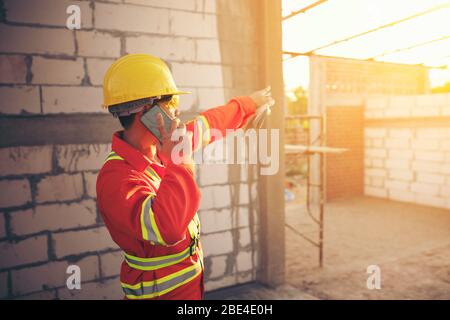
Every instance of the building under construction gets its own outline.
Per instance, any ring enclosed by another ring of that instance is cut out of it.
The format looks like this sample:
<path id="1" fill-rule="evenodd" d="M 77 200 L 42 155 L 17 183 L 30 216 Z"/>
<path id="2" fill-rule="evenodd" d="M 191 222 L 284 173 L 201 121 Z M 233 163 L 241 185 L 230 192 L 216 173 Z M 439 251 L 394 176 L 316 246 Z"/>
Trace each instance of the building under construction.
<path id="1" fill-rule="evenodd" d="M 270 85 L 276 102 L 263 126 L 280 131 L 278 148 L 270 150 L 279 154 L 279 170 L 273 175 L 261 175 L 258 164 L 205 163 L 196 167 L 196 178 L 202 194 L 200 209 L 207 298 L 292 299 L 330 299 L 449 298 L 450 220 L 450 93 L 433 93 L 429 75 L 448 68 L 450 49 L 449 31 L 442 27 L 450 17 L 449 1 L 425 1 L 391 12 L 387 2 L 353 1 L 310 1 L 290 10 L 283 1 L 266 0 L 121 0 L 40 0 L 0 0 L 0 257 L 0 299 L 122 299 L 119 275 L 124 252 L 111 239 L 96 205 L 96 177 L 111 149 L 111 134 L 120 129 L 120 123 L 102 108 L 102 81 L 107 68 L 118 58 L 130 53 L 146 53 L 161 57 L 169 65 L 179 89 L 192 92 L 179 100 L 183 120 L 192 119 L 203 111 Z M 288 114 L 283 66 L 301 56 L 309 60 L 307 111 L 301 114 Z M 328 34 L 340 20 L 328 20 L 338 5 L 352 7 L 357 18 Z M 383 271 L 383 292 L 366 288 L 367 266 L 378 265 Z M 81 290 L 70 290 L 66 285 L 68 265 L 77 265 L 82 269 Z M 81 28 L 72 30 L 67 27 L 67 8 L 75 3 L 81 10 Z M 300 163 L 304 167 L 296 178 L 285 176 L 288 169 Z M 412 294 L 410 279 L 417 274 L 425 275 Z M 362 50 L 349 55 L 347 46 L 354 43 Z M 398 35 L 397 41 L 380 41 L 388 34 Z M 285 38 L 298 35 L 295 45 L 287 45 Z M 288 191 L 295 197 L 291 202 L 285 197 Z M 371 51 L 366 43 L 377 43 Z M 371 11 L 371 18 L 362 18 Z M 307 34 L 315 29 L 314 37 Z"/>

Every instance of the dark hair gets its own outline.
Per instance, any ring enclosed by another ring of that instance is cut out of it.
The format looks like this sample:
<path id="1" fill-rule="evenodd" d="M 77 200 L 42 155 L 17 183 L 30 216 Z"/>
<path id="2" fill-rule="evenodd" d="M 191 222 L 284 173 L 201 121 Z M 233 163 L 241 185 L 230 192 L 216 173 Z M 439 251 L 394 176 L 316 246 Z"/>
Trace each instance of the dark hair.
<path id="1" fill-rule="evenodd" d="M 135 118 L 135 115 L 137 114 L 131 114 L 127 116 L 123 116 L 119 117 L 118 118 L 123 128 L 126 130 L 130 128 Z"/>

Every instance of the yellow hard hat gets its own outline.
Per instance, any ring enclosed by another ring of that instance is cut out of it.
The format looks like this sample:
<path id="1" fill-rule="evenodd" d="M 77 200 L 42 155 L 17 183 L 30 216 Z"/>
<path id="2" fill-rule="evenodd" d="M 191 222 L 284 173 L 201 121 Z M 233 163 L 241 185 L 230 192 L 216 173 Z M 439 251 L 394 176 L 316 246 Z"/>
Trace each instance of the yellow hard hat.
<path id="1" fill-rule="evenodd" d="M 129 102 L 140 101 L 145 101 L 149 98 L 156 98 L 169 95 L 177 95 L 191 93 L 178 90 L 168 66 L 160 58 L 146 54 L 129 54 L 120 58 L 111 65 L 104 76 L 103 87 L 104 102 L 102 107 L 108 108 Z"/>

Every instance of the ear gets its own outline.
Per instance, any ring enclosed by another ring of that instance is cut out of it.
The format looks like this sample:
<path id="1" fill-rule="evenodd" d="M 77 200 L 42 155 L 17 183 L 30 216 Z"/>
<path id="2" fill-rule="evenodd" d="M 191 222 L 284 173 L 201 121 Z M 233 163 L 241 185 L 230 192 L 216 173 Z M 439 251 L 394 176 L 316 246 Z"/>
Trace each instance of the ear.
<path id="1" fill-rule="evenodd" d="M 134 121 L 138 121 L 138 123 L 142 123 L 140 121 L 143 114 L 151 108 L 151 106 L 145 106 L 143 109 L 135 114 L 135 118 Z M 132 123 L 134 124 L 137 122 Z"/>

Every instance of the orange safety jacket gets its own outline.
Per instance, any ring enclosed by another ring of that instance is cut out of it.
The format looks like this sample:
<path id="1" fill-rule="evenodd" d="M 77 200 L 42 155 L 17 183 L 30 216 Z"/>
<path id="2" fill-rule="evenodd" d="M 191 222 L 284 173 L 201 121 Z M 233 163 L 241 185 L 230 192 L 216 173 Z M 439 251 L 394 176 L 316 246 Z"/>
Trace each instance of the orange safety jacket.
<path id="1" fill-rule="evenodd" d="M 96 188 L 98 207 L 112 238 L 124 252 L 124 260 L 121 266 L 120 279 L 126 299 L 201 299 L 203 295 L 203 261 L 201 245 L 199 241 L 200 233 L 200 223 L 197 213 L 200 201 L 200 193 L 195 181 L 191 168 L 183 165 L 170 164 L 166 167 L 153 162 L 122 139 L 122 130 L 114 134 L 112 140 L 112 149 L 98 175 Z M 186 125 L 188 131 L 193 132 L 193 149 L 198 149 L 214 141 L 218 137 L 209 134 L 209 129 L 218 129 L 224 136 L 227 129 L 236 129 L 242 127 L 251 115 L 255 113 L 256 105 L 250 97 L 236 97 L 225 105 L 204 112 L 198 117 Z"/>

